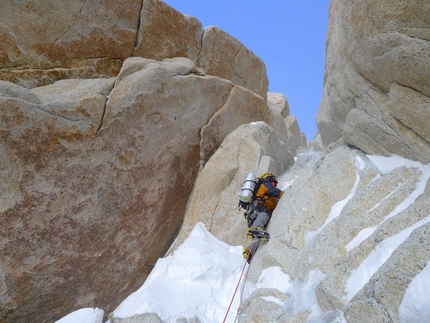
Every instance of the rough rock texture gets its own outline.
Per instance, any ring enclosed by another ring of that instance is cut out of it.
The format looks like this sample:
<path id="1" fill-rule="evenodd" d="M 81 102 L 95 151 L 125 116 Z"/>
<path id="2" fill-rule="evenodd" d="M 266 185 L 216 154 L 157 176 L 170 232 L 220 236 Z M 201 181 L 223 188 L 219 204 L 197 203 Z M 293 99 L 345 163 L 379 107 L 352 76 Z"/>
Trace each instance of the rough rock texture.
<path id="1" fill-rule="evenodd" d="M 140 15 L 140 24 L 133 56 L 137 56 L 159 60 L 166 58 L 177 57 L 188 57 L 195 63 L 201 49 L 202 24 L 194 17 L 184 15 L 159 0 L 144 0 L 142 3 L 142 9 Z"/>
<path id="2" fill-rule="evenodd" d="M 284 94 L 280 93 L 272 92 L 268 92 L 267 95 L 267 99 L 270 105 L 275 107 L 280 110 L 279 111 L 279 112 L 284 118 L 290 115 L 290 110 L 289 105 L 287 99 Z"/>
<path id="3" fill-rule="evenodd" d="M 376 312 L 379 317 L 386 317 L 386 319 L 395 322 L 399 322 L 399 309 L 406 289 L 414 277 L 420 273 L 427 264 L 430 258 L 430 224 L 427 223 L 413 231 L 407 241 L 398 248 L 384 265 L 379 272 L 375 274 L 362 290 L 353 298 L 346 309 L 345 317 L 349 321 L 353 322 L 358 320 L 364 312 Z M 425 218 L 429 213 L 430 208 L 427 204 Z M 377 320 L 368 320 L 368 322 L 374 322 Z M 360 322 L 366 322 L 364 319 Z"/>
<path id="4" fill-rule="evenodd" d="M 202 222 L 211 233 L 222 241 L 231 244 L 246 243 L 246 222 L 241 211 L 239 212 L 236 207 L 238 202 L 236 193 L 240 192 L 241 186 L 247 172 L 253 172 L 258 175 L 270 171 L 278 174 L 294 163 L 293 157 L 284 143 L 280 142 L 274 130 L 263 122 L 241 125 L 239 128 L 227 136 L 220 147 L 211 158 L 199 174 L 195 184 L 196 188 L 191 196 L 179 237 L 175 242 L 173 250 L 182 244 L 197 223 Z"/>
<path id="5" fill-rule="evenodd" d="M 300 127 L 297 120 L 295 116 L 289 115 L 284 119 L 288 130 L 287 135 L 287 144 L 291 151 L 295 154 L 298 148 L 301 147 L 307 148 L 307 141 L 304 141 L 302 132 L 300 131 Z"/>
<path id="6" fill-rule="evenodd" d="M 225 103 L 212 117 L 206 126 L 202 129 L 201 136 L 201 164 L 203 166 L 218 148 L 226 136 L 237 128 L 241 124 L 246 123 L 250 120 L 257 121 L 265 121 L 273 125 L 275 123 L 282 123 L 282 117 L 275 112 L 268 109 L 267 101 L 258 95 L 242 87 L 237 86 L 232 89 L 228 99 Z M 277 129 L 281 132 L 286 133 L 287 129 Z"/>
<path id="7" fill-rule="evenodd" d="M 430 120 L 426 117 L 430 110 L 430 84 L 428 76 L 430 72 L 430 35 L 427 28 L 430 22 L 430 3 L 417 0 L 407 2 L 396 0 L 388 4 L 382 0 L 363 1 L 352 1 L 332 0 L 330 8 L 330 19 L 327 37 L 327 54 L 323 97 L 317 117 L 317 123 L 323 144 L 328 145 L 342 137 L 346 143 L 359 148 L 368 153 L 385 155 L 396 154 L 426 163 L 430 162 Z"/>
<path id="8" fill-rule="evenodd" d="M 309 143 L 305 135 L 301 132 L 300 127 L 296 118 L 290 114 L 288 102 L 284 94 L 280 93 L 269 92 L 267 95 L 267 99 L 269 107 L 272 113 L 276 117 L 271 120 L 271 124 L 275 130 L 278 135 L 280 140 L 286 143 L 288 148 L 293 155 L 295 155 L 298 148 L 309 148 Z M 280 114 L 284 119 L 282 122 L 277 116 Z"/>
<path id="9" fill-rule="evenodd" d="M 87 1 L 81 0 L 69 0 L 66 6 L 53 0 L 31 1 L 21 4 L 17 1 L 0 3 L 0 35 L 2 39 L 0 46 L 0 79 L 31 88 L 50 84 L 60 79 L 113 77 L 117 76 L 125 59 L 131 57 L 141 57 L 159 60 L 176 57 L 186 57 L 205 70 L 207 74 L 227 79 L 266 98 L 268 87 L 265 63 L 235 38 L 216 27 L 207 27 L 203 32 L 201 22 L 196 18 L 182 14 L 160 0 L 126 0 L 113 6 L 110 1 L 102 0 Z"/>
<path id="10" fill-rule="evenodd" d="M 299 143 L 292 140 L 285 118 L 290 118 L 288 104 L 283 94 L 273 94 L 271 104 L 266 99 L 268 82 L 264 63 L 232 36 L 215 27 L 201 29 L 201 23 L 195 18 L 183 15 L 159 0 L 127 0 L 117 4 L 104 0 L 73 0 L 60 4 L 54 0 L 26 1 L 2 1 L 0 6 L 0 195 L 0 322 L 27 322 L 30 315 L 34 321 L 51 322 L 81 307 L 100 307 L 107 314 L 131 292 L 140 286 L 158 258 L 164 255 L 180 229 L 188 200 L 198 173 L 218 149 L 226 136 L 241 125 L 263 120 L 265 126 L 254 135 L 263 141 L 249 145 L 258 150 L 253 166 L 280 172 L 294 162 L 291 152 Z"/>
<path id="11" fill-rule="evenodd" d="M 139 287 L 157 259 L 168 249 L 181 224 L 187 201 L 201 163 L 201 155 L 207 158 L 217 149 L 224 136 L 241 124 L 258 120 L 268 110 L 266 101 L 257 95 L 224 79 L 201 75 L 193 62 L 186 58 L 169 59 L 160 62 L 141 58 L 133 58 L 126 62 L 118 78 L 82 80 L 70 79 L 30 90 L 7 82 L 1 82 L 0 99 L 1 118 L 0 129 L 0 154 L 2 165 L 0 189 L 1 193 L 1 249 L 0 278 L 2 303 L 0 317 L 3 322 L 25 322 L 29 311 L 36 318 L 52 320 L 80 307 L 96 306 L 109 312 L 131 291 Z M 253 115 L 231 113 L 233 107 L 239 112 L 249 108 L 248 102 L 256 102 Z M 162 233 L 164 239 L 149 239 Z"/>
<path id="12" fill-rule="evenodd" d="M 105 0 L 86 1 L 82 0 L 72 0 L 65 3 L 49 0 L 42 1 L 8 2 L 3 1 L 0 5 L 0 34 L 3 40 L 0 46 L 0 75 L 1 79 L 32 87 L 47 84 L 60 78 L 113 76 L 117 74 L 124 59 L 133 55 L 139 21 L 139 14 L 142 4 L 142 0 L 127 0 L 117 5 Z"/>
<path id="13" fill-rule="evenodd" d="M 205 70 L 208 74 L 218 76 L 230 80 L 236 84 L 247 88 L 266 99 L 268 88 L 268 81 L 264 62 L 242 44 L 235 38 L 217 27 L 213 26 L 204 28 L 202 40 L 202 50 L 197 61 L 197 65 Z"/>

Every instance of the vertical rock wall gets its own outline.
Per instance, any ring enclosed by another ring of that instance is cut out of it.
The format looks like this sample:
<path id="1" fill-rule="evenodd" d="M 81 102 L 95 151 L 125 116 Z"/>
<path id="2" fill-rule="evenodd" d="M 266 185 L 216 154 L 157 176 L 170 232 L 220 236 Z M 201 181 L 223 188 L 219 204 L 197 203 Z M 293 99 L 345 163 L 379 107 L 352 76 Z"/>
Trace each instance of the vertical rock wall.
<path id="1" fill-rule="evenodd" d="M 323 96 L 317 118 L 317 122 L 322 141 L 326 145 L 336 141 L 341 137 L 348 144 L 359 148 L 368 153 L 385 155 L 396 154 L 426 163 L 430 162 L 430 137 L 427 130 L 430 126 L 428 117 L 430 110 L 430 85 L 428 76 L 430 75 L 430 36 L 428 29 L 430 22 L 430 4 L 422 1 L 403 1 L 397 0 L 387 3 L 381 0 L 364 1 L 358 0 L 352 1 L 332 0 L 330 8 L 330 23 L 327 36 L 327 55 Z"/>

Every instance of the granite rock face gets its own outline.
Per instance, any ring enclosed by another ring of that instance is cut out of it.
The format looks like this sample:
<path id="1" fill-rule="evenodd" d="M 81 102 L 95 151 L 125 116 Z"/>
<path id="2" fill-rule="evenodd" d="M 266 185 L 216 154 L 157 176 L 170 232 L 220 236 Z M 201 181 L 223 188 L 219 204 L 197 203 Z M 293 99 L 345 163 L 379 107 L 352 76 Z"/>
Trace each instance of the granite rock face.
<path id="1" fill-rule="evenodd" d="M 203 29 L 202 44 L 202 50 L 197 61 L 197 65 L 205 70 L 208 74 L 218 76 L 230 80 L 236 84 L 247 88 L 266 99 L 268 88 L 268 82 L 265 65 L 256 55 L 233 37 L 224 31 L 214 26 L 210 26 Z"/>
<path id="2" fill-rule="evenodd" d="M 100 0 L 91 1 L 75 0 L 64 3 L 48 0 L 40 1 L 12 2 L 1 2 L 0 7 L 0 32 L 3 40 L 0 46 L 0 78 L 28 87 L 46 85 L 58 79 L 77 77 L 81 78 L 115 76 L 118 72 L 124 59 L 133 55 L 139 21 L 139 14 L 142 4 L 142 0 L 127 0 L 117 5 L 112 5 L 110 1 Z"/>
<path id="3" fill-rule="evenodd" d="M 0 126 L 1 178 L 1 254 L 0 278 L 2 304 L 0 314 L 3 322 L 25 322 L 28 313 L 47 320 L 57 319 L 78 308 L 91 306 L 103 308 L 107 314 L 131 291 L 139 287 L 157 259 L 169 248 L 181 225 L 186 206 L 198 171 L 218 148 L 225 136 L 242 124 L 260 120 L 269 114 L 267 102 L 256 94 L 227 80 L 202 74 L 192 61 L 186 58 L 177 58 L 160 61 L 141 58 L 128 59 L 117 78 L 60 80 L 50 85 L 29 89 L 7 82 L 1 82 L 0 98 L 1 120 Z"/>
<path id="4" fill-rule="evenodd" d="M 71 0 L 65 5 L 52 0 L 34 1 L 24 3 L 14 2 L 4 2 L 0 4 L 0 34 L 3 40 L 0 46 L 0 79 L 31 88 L 50 84 L 60 79 L 85 78 L 116 77 L 120 70 L 125 59 L 132 57 L 143 57 L 160 61 L 167 58 L 182 57 L 189 58 L 198 66 L 206 70 L 207 74 L 227 79 L 256 93 L 265 98 L 268 90 L 268 81 L 264 62 L 231 35 L 216 27 L 208 27 L 202 30 L 202 25 L 198 19 L 181 13 L 159 0 L 126 0 L 117 5 L 105 0 L 84 1 L 80 0 Z"/>
<path id="5" fill-rule="evenodd" d="M 186 239 L 196 223 L 202 222 L 214 236 L 229 244 L 246 243 L 246 235 L 241 234 L 247 230 L 243 215 L 238 215 L 237 208 L 238 201 L 236 192 L 240 192 L 241 184 L 245 177 L 246 173 L 251 172 L 258 176 L 268 171 L 279 174 L 294 163 L 294 159 L 286 144 L 279 140 L 273 129 L 264 122 L 259 122 L 240 126 L 227 136 L 221 145 L 202 170 L 197 178 L 187 209 L 181 231 L 172 251 L 179 246 Z"/>
<path id="6" fill-rule="evenodd" d="M 430 125 L 427 116 L 430 110 L 430 85 L 428 76 L 430 72 L 430 36 L 428 32 L 430 4 L 417 0 L 406 3 L 398 0 L 387 3 L 380 0 L 364 1 L 352 1 L 332 0 L 330 7 L 330 19 L 327 37 L 327 52 L 324 89 L 320 107 L 317 117 L 317 123 L 323 144 L 327 146 L 341 138 L 348 144 L 359 148 L 368 153 L 385 155 L 396 154 L 425 163 L 430 162 L 430 137 L 428 131 Z"/>
<path id="7" fill-rule="evenodd" d="M 294 162 L 292 152 L 300 143 L 292 141 L 285 118 L 290 118 L 286 99 L 279 93 L 271 104 L 266 98 L 268 82 L 264 63 L 234 37 L 215 27 L 203 29 L 197 18 L 183 15 L 160 0 L 127 0 L 117 4 L 103 0 L 73 0 L 61 4 L 52 0 L 0 3 L 0 143 L 0 314 L 0 322 L 28 322 L 29 312 L 34 321 L 53 321 L 81 307 L 100 307 L 107 314 L 143 282 L 158 258 L 164 255 L 180 230 L 188 202 L 197 176 L 220 147 L 225 137 L 242 125 L 258 121 L 265 124 L 264 131 L 270 140 L 268 157 L 261 157 L 261 164 L 280 171 Z"/>

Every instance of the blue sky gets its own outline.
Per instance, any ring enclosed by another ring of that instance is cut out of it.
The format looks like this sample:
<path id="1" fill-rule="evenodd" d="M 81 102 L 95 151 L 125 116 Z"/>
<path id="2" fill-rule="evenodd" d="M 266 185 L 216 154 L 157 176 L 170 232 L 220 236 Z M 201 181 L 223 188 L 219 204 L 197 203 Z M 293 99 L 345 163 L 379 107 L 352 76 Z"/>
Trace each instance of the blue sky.
<path id="1" fill-rule="evenodd" d="M 298 120 L 301 130 L 311 142 L 317 131 L 315 120 L 322 94 L 325 58 L 325 43 L 328 20 L 328 9 L 330 0 L 265 0 L 163 0 L 169 5 L 182 13 L 196 17 L 204 27 L 211 25 L 217 26 L 236 38 L 263 60 L 266 65 L 269 82 L 269 91 L 282 93 L 286 96 L 290 106 L 290 111 Z"/>

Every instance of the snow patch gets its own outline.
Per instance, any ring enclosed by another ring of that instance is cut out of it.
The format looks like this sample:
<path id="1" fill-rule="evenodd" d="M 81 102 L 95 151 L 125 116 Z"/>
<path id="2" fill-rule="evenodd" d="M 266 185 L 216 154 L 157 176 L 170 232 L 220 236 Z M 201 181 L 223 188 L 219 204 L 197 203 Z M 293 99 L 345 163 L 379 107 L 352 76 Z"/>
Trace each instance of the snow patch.
<path id="1" fill-rule="evenodd" d="M 430 261 L 424 268 L 411 282 L 407 288 L 399 308 L 399 315 L 400 323 L 420 323 L 428 321 L 430 317 L 430 297 L 429 299 L 430 291 Z"/>
<path id="2" fill-rule="evenodd" d="M 315 289 L 318 284 L 326 277 L 322 272 L 317 269 L 317 270 L 310 271 L 303 281 L 298 277 L 290 287 L 286 293 L 289 298 L 285 303 L 285 306 L 288 311 L 294 315 L 298 314 L 309 309 L 314 310 L 318 310 L 319 306 L 316 298 Z"/>
<path id="3" fill-rule="evenodd" d="M 125 318 L 145 313 L 155 313 L 165 322 L 175 322 L 180 318 L 190 319 L 197 316 L 201 322 L 222 322 L 226 313 L 245 261 L 242 256 L 242 246 L 232 247 L 218 240 L 208 232 L 202 223 L 198 223 L 184 243 L 170 256 L 159 260 L 141 288 L 129 296 L 114 312 L 114 317 Z M 240 299 L 236 297 L 232 306 L 233 310 L 229 311 L 229 320 L 234 320 Z"/>
<path id="4" fill-rule="evenodd" d="M 370 160 L 378 169 L 383 175 L 389 173 L 395 169 L 403 166 L 407 168 L 420 168 L 424 165 L 420 162 L 410 160 L 405 158 L 398 155 L 393 155 L 388 157 L 372 155 L 366 155 Z"/>
<path id="5" fill-rule="evenodd" d="M 290 287 L 292 282 L 288 274 L 283 273 L 280 266 L 273 266 L 275 267 L 270 267 L 264 270 L 260 276 L 256 285 L 256 288 L 273 288 L 277 289 L 281 292 L 285 294 Z"/>
<path id="6" fill-rule="evenodd" d="M 73 312 L 57 321 L 54 323 L 102 323 L 104 312 L 103 310 L 96 308 L 83 308 Z"/>

